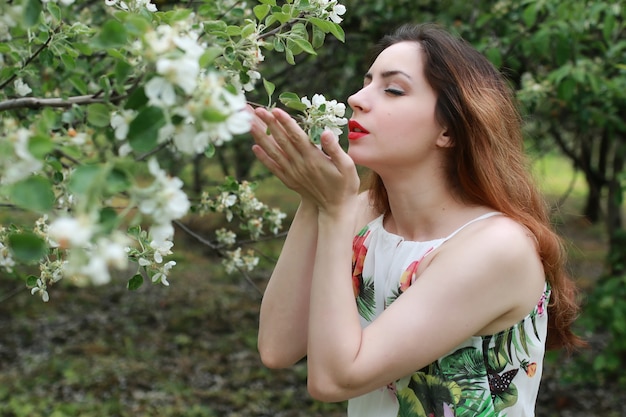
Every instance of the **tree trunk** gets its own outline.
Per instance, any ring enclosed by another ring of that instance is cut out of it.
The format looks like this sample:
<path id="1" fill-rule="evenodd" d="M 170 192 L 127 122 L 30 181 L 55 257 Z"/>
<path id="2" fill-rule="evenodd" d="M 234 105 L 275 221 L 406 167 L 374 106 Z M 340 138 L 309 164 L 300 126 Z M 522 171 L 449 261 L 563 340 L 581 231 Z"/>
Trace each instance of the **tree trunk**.
<path id="1" fill-rule="evenodd" d="M 606 225 L 609 238 L 610 267 L 613 274 L 621 274 L 626 268 L 626 232 L 623 228 L 622 215 L 622 207 L 623 193 L 621 181 L 625 162 L 626 144 L 619 137 L 616 138 L 617 146 L 613 161 L 613 171 L 608 185 L 607 206 L 607 214 Z"/>

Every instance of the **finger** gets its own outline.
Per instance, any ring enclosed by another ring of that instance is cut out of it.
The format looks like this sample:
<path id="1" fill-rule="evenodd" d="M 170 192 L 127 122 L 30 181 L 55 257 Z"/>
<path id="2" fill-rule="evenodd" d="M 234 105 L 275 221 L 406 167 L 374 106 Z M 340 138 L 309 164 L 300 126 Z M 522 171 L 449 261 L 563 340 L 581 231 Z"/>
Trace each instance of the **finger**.
<path id="1" fill-rule="evenodd" d="M 304 152 L 310 152 L 312 148 L 310 145 L 310 139 L 308 135 L 288 113 L 280 109 L 273 109 L 272 113 L 277 121 L 281 126 L 286 134 L 286 138 L 291 146 L 292 145 L 301 154 Z"/>
<path id="2" fill-rule="evenodd" d="M 339 143 L 339 138 L 331 130 L 326 130 L 321 134 L 320 142 L 324 151 L 335 165 L 341 172 L 347 172 L 345 171 L 354 169 L 354 163 L 352 160 L 342 148 Z"/>
<path id="3" fill-rule="evenodd" d="M 255 111 L 255 117 L 251 128 L 251 132 L 255 141 L 271 159 L 273 159 L 276 164 L 281 165 L 288 163 L 289 159 L 276 138 L 280 136 L 286 136 L 280 125 L 275 120 L 271 113 L 264 109 L 257 108 Z"/>
<path id="4" fill-rule="evenodd" d="M 284 173 L 279 164 L 276 163 L 264 150 L 260 145 L 256 144 L 252 146 L 252 150 L 255 155 L 260 162 L 273 174 L 284 182 Z"/>

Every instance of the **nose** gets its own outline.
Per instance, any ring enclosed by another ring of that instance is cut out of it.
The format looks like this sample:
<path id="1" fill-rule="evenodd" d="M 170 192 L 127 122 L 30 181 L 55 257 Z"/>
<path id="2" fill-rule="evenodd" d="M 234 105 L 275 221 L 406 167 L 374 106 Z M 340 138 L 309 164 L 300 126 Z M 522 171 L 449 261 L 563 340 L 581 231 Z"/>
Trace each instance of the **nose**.
<path id="1" fill-rule="evenodd" d="M 349 96 L 347 101 L 352 110 L 355 111 L 359 110 L 362 111 L 367 111 L 367 106 L 364 92 L 365 88 L 362 88 L 356 92 L 350 96 Z"/>

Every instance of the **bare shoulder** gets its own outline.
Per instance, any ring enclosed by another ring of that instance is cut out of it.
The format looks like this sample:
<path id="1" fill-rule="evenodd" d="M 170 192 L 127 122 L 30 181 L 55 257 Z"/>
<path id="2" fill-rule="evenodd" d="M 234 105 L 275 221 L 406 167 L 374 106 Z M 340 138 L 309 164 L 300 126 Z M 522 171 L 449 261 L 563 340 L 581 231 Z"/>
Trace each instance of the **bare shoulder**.
<path id="1" fill-rule="evenodd" d="M 462 259 L 473 259 L 481 261 L 489 261 L 489 265 L 494 269 L 521 266 L 529 262 L 539 262 L 539 255 L 537 249 L 537 242 L 531 231 L 518 222 L 504 215 L 496 215 L 473 223 L 462 230 L 457 235 L 444 245 Z M 466 254 L 457 253 L 457 251 Z"/>
<path id="2" fill-rule="evenodd" d="M 465 295 L 471 295 L 475 301 L 484 305 L 489 304 L 493 310 L 492 320 L 484 326 L 478 334 L 490 334 L 508 327 L 527 315 L 538 301 L 545 285 L 545 274 L 538 250 L 536 239 L 528 229 L 514 220 L 504 215 L 498 215 L 470 224 L 442 246 L 431 263 L 440 273 L 447 273 L 454 285 L 465 286 Z"/>

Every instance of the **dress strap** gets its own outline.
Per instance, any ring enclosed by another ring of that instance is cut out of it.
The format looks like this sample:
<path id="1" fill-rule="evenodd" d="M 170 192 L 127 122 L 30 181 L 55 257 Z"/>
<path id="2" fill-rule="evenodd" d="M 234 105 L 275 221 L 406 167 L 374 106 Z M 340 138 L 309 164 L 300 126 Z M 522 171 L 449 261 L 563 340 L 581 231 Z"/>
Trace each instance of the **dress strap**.
<path id="1" fill-rule="evenodd" d="M 445 238 L 443 239 L 436 245 L 437 247 L 444 243 L 455 235 L 462 230 L 471 224 L 484 219 L 491 217 L 495 215 L 500 215 L 503 213 L 499 212 L 489 212 L 469 221 L 457 229 Z"/>

